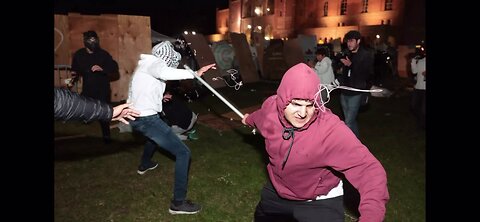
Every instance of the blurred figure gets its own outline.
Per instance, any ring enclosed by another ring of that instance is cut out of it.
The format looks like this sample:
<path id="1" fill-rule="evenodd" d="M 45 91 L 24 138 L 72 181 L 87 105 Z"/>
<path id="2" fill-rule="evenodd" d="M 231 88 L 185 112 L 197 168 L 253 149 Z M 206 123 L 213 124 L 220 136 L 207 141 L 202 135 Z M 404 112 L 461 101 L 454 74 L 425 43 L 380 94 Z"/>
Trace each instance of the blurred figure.
<path id="1" fill-rule="evenodd" d="M 197 114 L 190 110 L 190 109 L 184 102 L 172 97 L 174 96 L 167 91 L 164 95 L 163 100 L 163 109 L 161 113 L 162 119 L 171 127 L 173 132 L 182 140 L 188 140 L 186 139 L 194 140 L 198 139 L 196 132 L 193 127 L 197 120 Z"/>
<path id="2" fill-rule="evenodd" d="M 319 76 L 321 84 L 323 85 L 327 85 L 327 87 L 327 88 L 332 89 L 332 87 L 328 85 L 330 85 L 334 82 L 335 78 L 332 66 L 332 61 L 327 55 L 327 49 L 323 47 L 321 47 L 317 49 L 315 53 L 317 62 L 315 64 L 314 69 L 315 73 Z M 322 98 L 323 101 L 327 101 L 327 92 L 326 90 L 322 90 L 321 94 Z"/>
<path id="3" fill-rule="evenodd" d="M 415 56 L 411 61 L 411 69 L 415 79 L 414 92 L 413 90 L 411 108 L 415 116 L 417 125 L 420 128 L 424 129 L 425 127 L 426 107 L 425 109 L 426 103 L 426 51 L 424 46 L 420 46 L 422 47 L 416 48 L 416 52 Z"/>
<path id="4" fill-rule="evenodd" d="M 108 52 L 100 47 L 99 39 L 97 33 L 94 31 L 88 31 L 83 33 L 83 41 L 85 47 L 78 50 L 73 54 L 71 72 L 73 77 L 72 81 L 67 86 L 72 86 L 79 78 L 81 76 L 83 81 L 82 94 L 84 96 L 99 100 L 106 103 L 110 103 L 111 94 L 110 83 L 110 75 L 118 72 L 118 65 L 117 63 Z M 99 121 L 101 128 L 104 141 L 107 144 L 111 142 L 110 131 L 110 121 Z"/>

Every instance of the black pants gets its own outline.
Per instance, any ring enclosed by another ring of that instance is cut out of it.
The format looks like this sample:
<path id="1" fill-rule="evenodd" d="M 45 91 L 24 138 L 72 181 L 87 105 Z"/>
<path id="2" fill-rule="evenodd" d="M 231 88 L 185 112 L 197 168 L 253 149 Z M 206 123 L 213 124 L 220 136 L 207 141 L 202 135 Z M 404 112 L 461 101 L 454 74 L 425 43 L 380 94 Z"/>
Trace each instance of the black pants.
<path id="1" fill-rule="evenodd" d="M 417 126 L 421 128 L 425 128 L 425 123 L 426 111 L 425 107 L 426 103 L 426 90 L 419 90 L 415 89 L 412 96 L 411 108 L 414 115 L 416 119 Z"/>
<path id="2" fill-rule="evenodd" d="M 301 222 L 344 222 L 344 215 L 343 196 L 333 198 L 306 202 L 308 201 L 297 201 L 284 199 L 279 196 L 273 187 L 270 181 L 268 181 L 263 188 L 261 192 L 261 199 L 256 208 L 255 215 L 255 222 L 290 222 L 294 221 Z"/>

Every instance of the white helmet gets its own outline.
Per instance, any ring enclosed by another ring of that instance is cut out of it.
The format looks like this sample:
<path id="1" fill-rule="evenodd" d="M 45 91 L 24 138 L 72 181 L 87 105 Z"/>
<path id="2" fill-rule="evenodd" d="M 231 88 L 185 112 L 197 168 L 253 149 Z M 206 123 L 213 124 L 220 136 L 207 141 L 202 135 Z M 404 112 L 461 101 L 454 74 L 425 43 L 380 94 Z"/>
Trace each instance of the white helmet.
<path id="1" fill-rule="evenodd" d="M 174 50 L 174 47 L 172 43 L 168 41 L 164 41 L 160 43 L 159 43 L 152 48 L 152 54 L 157 57 L 163 60 L 168 66 L 173 68 L 177 68 L 181 59 L 181 54 Z"/>

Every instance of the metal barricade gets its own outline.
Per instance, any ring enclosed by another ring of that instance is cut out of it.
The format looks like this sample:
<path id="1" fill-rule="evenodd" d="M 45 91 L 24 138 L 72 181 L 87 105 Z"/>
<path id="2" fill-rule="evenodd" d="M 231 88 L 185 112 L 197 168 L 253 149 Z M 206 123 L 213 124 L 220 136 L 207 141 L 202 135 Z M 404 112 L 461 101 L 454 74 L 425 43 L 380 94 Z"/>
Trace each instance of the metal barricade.
<path id="1" fill-rule="evenodd" d="M 55 87 L 64 88 L 68 88 L 67 85 L 72 79 L 73 77 L 71 73 L 71 65 L 60 64 L 58 65 L 54 65 L 54 85 Z M 80 93 L 80 89 L 81 79 L 79 79 L 79 80 L 75 82 L 73 86 L 69 88 L 70 90 L 75 92 Z"/>

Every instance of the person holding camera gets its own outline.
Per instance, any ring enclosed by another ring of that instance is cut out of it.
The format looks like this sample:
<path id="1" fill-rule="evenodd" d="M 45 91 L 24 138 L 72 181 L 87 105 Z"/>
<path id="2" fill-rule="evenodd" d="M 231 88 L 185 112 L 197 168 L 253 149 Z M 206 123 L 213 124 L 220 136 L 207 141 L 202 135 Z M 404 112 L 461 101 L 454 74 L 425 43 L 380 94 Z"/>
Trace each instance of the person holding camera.
<path id="1" fill-rule="evenodd" d="M 345 57 L 340 59 L 341 63 L 343 64 L 342 73 L 339 79 L 341 85 L 359 89 L 368 90 L 371 86 L 370 81 L 374 73 L 374 53 L 360 45 L 361 39 L 361 33 L 355 30 L 353 30 L 346 33 L 343 40 L 346 42 L 349 52 Z M 361 105 L 366 101 L 368 94 L 362 92 L 346 90 L 341 90 L 340 100 L 344 116 L 344 120 L 347 125 L 354 133 L 359 138 L 359 131 L 356 119 Z"/>
<path id="2" fill-rule="evenodd" d="M 425 127 L 425 115 L 426 117 L 425 108 L 426 86 L 426 52 L 423 46 L 416 49 L 416 55 L 411 61 L 411 67 L 412 73 L 415 77 L 416 82 L 414 86 L 414 91 L 412 97 L 411 108 L 415 116 L 418 127 L 424 129 Z"/>

